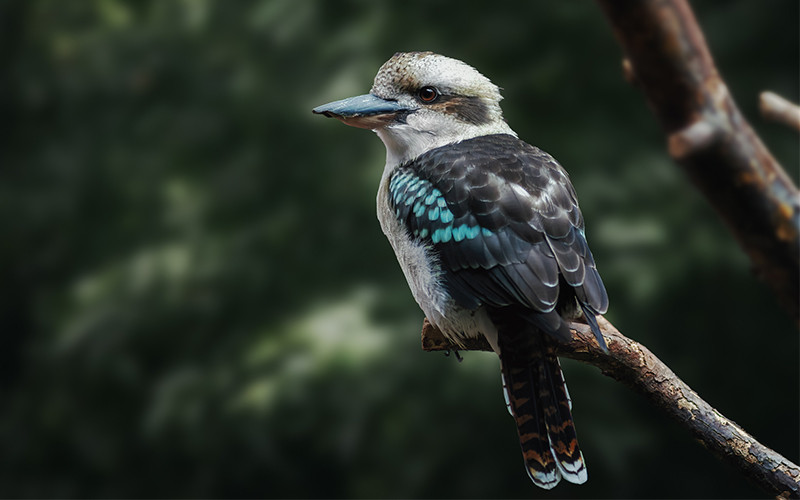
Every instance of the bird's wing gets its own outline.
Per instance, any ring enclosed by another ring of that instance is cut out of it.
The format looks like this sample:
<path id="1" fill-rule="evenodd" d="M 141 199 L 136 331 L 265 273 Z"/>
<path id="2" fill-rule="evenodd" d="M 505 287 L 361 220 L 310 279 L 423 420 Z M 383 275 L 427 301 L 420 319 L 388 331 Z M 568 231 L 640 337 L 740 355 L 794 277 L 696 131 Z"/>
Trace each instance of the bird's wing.
<path id="1" fill-rule="evenodd" d="M 473 139 L 435 149 L 398 168 L 390 180 L 390 198 L 397 218 L 405 225 L 411 237 L 432 245 L 440 261 L 444 284 L 454 299 L 462 306 L 471 309 L 483 304 L 499 307 L 521 305 L 543 314 L 537 315 L 545 330 L 560 329 L 561 321 L 553 311 L 559 298 L 559 287 L 562 282 L 570 286 L 582 307 L 594 314 L 605 313 L 609 301 L 584 235 L 583 221 L 574 190 L 564 169 L 548 154 L 510 135 L 493 135 Z"/>

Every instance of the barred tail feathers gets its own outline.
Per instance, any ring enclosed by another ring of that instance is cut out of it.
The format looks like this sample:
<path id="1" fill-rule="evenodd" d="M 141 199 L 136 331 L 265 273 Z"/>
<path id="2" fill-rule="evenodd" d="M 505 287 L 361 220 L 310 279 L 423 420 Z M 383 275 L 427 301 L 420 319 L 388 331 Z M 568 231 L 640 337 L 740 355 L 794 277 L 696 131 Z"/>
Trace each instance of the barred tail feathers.
<path id="1" fill-rule="evenodd" d="M 534 483 L 543 488 L 550 489 L 556 486 L 562 477 L 569 482 L 580 484 L 587 480 L 587 472 L 578 444 L 570 410 L 571 404 L 557 357 L 548 351 L 535 354 L 524 364 L 502 362 L 506 394 L 513 417 L 516 421 L 527 472 Z"/>
<path id="2" fill-rule="evenodd" d="M 539 366 L 540 378 L 540 401 L 545 407 L 545 413 L 551 450 L 554 455 L 557 465 L 564 479 L 575 484 L 585 483 L 588 477 L 583 456 L 578 444 L 577 436 L 571 411 L 572 406 L 558 358 L 549 350 L 543 357 L 542 362 Z"/>
<path id="3" fill-rule="evenodd" d="M 538 374 L 529 366 L 509 366 L 503 363 L 503 371 L 507 394 L 512 414 L 516 422 L 527 473 L 536 485 L 545 489 L 551 489 L 559 483 L 561 476 L 550 447 L 545 416 L 542 405 L 538 403 Z"/>

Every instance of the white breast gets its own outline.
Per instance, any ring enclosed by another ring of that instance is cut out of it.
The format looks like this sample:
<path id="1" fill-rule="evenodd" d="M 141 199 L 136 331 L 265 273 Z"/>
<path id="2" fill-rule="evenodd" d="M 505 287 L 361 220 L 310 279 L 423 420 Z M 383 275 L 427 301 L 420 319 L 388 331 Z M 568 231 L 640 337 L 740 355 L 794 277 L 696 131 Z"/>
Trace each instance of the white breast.
<path id="1" fill-rule="evenodd" d="M 414 298 L 430 322 L 440 330 L 452 341 L 460 345 L 463 338 L 473 338 L 483 334 L 498 354 L 497 331 L 482 307 L 475 310 L 470 310 L 459 307 L 442 286 L 436 259 L 429 247 L 411 238 L 406 229 L 396 218 L 389 200 L 389 190 L 390 170 L 387 167 L 381 180 L 377 197 L 377 207 L 378 217 L 382 230 L 391 244 Z"/>

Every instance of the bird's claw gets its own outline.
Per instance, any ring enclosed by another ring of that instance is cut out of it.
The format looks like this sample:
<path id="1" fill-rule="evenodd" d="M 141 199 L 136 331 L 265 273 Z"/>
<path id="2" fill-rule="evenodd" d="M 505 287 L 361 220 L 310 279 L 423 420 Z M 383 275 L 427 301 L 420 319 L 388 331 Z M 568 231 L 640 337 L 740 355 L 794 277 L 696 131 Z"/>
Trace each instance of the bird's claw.
<path id="1" fill-rule="evenodd" d="M 463 357 L 461 356 L 459 351 L 454 349 L 452 352 L 459 363 L 463 361 Z M 446 357 L 449 357 L 451 353 L 451 350 L 446 350 L 444 353 Z"/>

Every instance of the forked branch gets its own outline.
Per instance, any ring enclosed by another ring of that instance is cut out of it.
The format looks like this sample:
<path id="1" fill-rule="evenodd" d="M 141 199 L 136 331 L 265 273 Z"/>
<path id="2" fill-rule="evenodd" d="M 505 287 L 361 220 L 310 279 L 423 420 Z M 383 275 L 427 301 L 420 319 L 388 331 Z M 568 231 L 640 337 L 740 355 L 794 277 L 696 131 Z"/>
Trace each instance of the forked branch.
<path id="1" fill-rule="evenodd" d="M 625 55 L 624 68 L 626 77 L 642 90 L 668 138 L 668 150 L 718 212 L 742 247 L 749 255 L 755 271 L 774 291 L 780 301 L 796 321 L 800 321 L 800 195 L 790 178 L 760 140 L 739 110 L 717 70 L 695 16 L 686 0 L 597 0 L 609 21 Z"/>

